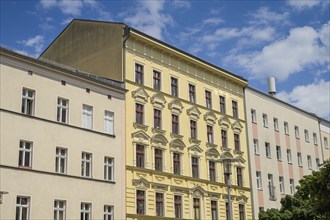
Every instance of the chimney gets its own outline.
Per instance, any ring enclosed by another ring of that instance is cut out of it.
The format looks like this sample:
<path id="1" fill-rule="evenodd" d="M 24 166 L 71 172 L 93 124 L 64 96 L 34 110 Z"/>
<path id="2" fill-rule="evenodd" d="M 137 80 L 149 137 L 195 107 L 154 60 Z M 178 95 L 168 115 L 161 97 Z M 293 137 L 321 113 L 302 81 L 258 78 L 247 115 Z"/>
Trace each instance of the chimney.
<path id="1" fill-rule="evenodd" d="M 268 91 L 269 95 L 273 96 L 274 98 L 276 93 L 276 88 L 275 79 L 274 77 L 269 77 L 268 80 Z"/>

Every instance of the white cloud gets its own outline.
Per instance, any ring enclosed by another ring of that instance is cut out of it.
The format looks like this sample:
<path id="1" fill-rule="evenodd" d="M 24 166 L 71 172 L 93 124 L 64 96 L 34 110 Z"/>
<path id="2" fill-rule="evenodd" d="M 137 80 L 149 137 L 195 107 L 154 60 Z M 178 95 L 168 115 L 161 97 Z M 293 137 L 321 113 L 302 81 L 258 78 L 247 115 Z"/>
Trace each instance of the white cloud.
<path id="1" fill-rule="evenodd" d="M 304 110 L 308 112 L 314 113 L 323 118 L 330 119 L 330 81 L 321 80 L 307 85 L 300 85 L 295 87 L 292 91 L 288 92 L 282 91 L 277 94 L 276 97 L 295 106 Z"/>
<path id="2" fill-rule="evenodd" d="M 295 9 L 298 10 L 309 9 L 314 7 L 320 4 L 321 2 L 321 0 L 288 0 L 287 3 Z"/>
<path id="3" fill-rule="evenodd" d="M 57 0 L 40 0 L 40 3 L 43 8 L 47 9 L 57 5 Z"/>
<path id="4" fill-rule="evenodd" d="M 191 7 L 191 3 L 189 1 L 181 0 L 174 0 L 172 3 L 175 8 L 184 8 L 189 9 Z"/>
<path id="5" fill-rule="evenodd" d="M 281 25 L 288 23 L 289 18 L 289 14 L 288 12 L 278 13 L 271 11 L 266 7 L 262 7 L 257 10 L 257 11 L 250 14 L 251 19 L 252 18 L 248 23 L 256 25 L 265 24 L 267 25 L 271 23 L 281 23 Z"/>
<path id="6" fill-rule="evenodd" d="M 203 21 L 202 23 L 206 25 L 217 25 L 221 23 L 224 23 L 224 20 L 216 17 L 211 17 L 213 18 L 209 18 L 204 20 Z"/>
<path id="7" fill-rule="evenodd" d="M 44 37 L 40 35 L 37 35 L 33 37 L 26 40 L 18 41 L 18 43 L 22 44 L 27 47 L 30 47 L 34 49 L 35 55 L 33 56 L 35 56 L 39 55 L 42 51 L 44 46 Z"/>

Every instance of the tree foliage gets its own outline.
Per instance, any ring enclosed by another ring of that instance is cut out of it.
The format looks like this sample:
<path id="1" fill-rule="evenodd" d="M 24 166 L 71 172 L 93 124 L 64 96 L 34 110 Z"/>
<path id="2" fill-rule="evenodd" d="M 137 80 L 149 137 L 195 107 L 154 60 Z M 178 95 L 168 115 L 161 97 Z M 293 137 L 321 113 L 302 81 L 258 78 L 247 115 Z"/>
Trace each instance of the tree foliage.
<path id="1" fill-rule="evenodd" d="M 330 219 L 330 160 L 326 160 L 322 165 L 319 171 L 313 171 L 312 175 L 304 176 L 299 182 L 299 186 L 296 187 L 297 191 L 293 196 L 288 195 L 281 199 L 281 208 L 280 210 L 272 208 L 265 211 L 261 211 L 259 214 L 259 219 L 262 220 L 306 220 L 323 220 Z"/>

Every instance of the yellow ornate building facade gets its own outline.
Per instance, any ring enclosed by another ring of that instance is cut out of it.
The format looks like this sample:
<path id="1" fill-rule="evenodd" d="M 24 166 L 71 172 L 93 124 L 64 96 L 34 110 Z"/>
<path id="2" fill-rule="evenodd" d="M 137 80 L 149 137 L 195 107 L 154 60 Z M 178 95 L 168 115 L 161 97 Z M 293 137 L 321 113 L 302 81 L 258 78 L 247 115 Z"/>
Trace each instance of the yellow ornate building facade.
<path id="1" fill-rule="evenodd" d="M 47 59 L 107 77 L 124 81 L 127 90 L 126 99 L 126 122 L 126 147 L 126 219 L 225 219 L 228 214 L 227 186 L 224 178 L 221 158 L 233 158 L 231 181 L 232 209 L 234 219 L 252 219 L 248 160 L 244 108 L 244 88 L 247 84 L 246 80 L 134 29 L 120 23 L 73 20 L 69 25 L 41 56 L 41 59 Z M 116 53 L 117 57 L 109 60 L 110 68 L 101 62 L 95 65 L 99 57 L 109 57 Z"/>

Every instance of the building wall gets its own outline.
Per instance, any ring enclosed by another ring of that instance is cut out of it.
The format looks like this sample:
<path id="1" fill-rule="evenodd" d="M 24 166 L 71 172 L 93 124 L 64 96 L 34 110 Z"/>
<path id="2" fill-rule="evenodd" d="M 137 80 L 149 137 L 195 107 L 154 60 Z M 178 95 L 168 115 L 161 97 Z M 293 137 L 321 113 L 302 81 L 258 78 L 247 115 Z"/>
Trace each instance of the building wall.
<path id="1" fill-rule="evenodd" d="M 327 121 L 321 120 L 320 123 L 320 132 L 321 138 L 322 152 L 324 161 L 330 159 L 330 149 L 329 151 L 330 145 L 330 123 Z"/>
<path id="2" fill-rule="evenodd" d="M 300 179 L 305 175 L 311 174 L 313 170 L 317 170 L 316 158 L 318 158 L 321 164 L 323 160 L 322 155 L 321 144 L 319 139 L 320 135 L 318 125 L 318 118 L 282 102 L 274 98 L 248 87 L 245 91 L 247 123 L 251 171 L 251 183 L 253 195 L 254 217 L 258 218 L 259 209 L 280 208 L 280 202 L 281 198 L 288 194 L 291 194 L 290 187 L 290 179 L 294 180 L 294 186 L 298 185 Z M 273 178 L 274 194 L 269 189 L 268 174 L 272 174 Z M 256 172 L 261 172 L 262 187 L 257 190 L 257 181 Z M 284 180 L 284 192 L 280 192 L 279 179 L 281 175 Z M 266 156 L 266 142 L 269 143 L 271 154 L 270 156 Z M 268 126 L 264 126 L 263 119 L 263 114 L 266 114 L 268 119 Z M 258 141 L 259 152 L 255 152 L 254 147 L 254 139 Z M 278 130 L 276 131 L 274 127 L 274 118 L 278 118 Z M 278 160 L 276 146 L 280 146 L 281 158 Z M 287 150 L 291 150 L 291 154 L 292 162 L 288 161 Z M 256 119 L 253 123 L 251 110 L 255 110 Z M 307 155 L 311 156 L 311 168 L 308 167 Z M 301 153 L 302 163 L 298 165 L 298 153 Z M 285 134 L 284 127 L 286 121 L 288 125 L 288 134 Z M 308 131 L 309 141 L 306 141 L 304 131 Z M 299 136 L 295 136 L 295 125 L 299 130 Z M 316 137 L 315 143 L 313 137 Z"/>
<path id="3" fill-rule="evenodd" d="M 110 205 L 114 207 L 114 217 L 118 219 L 125 219 L 125 200 L 123 196 L 125 189 L 125 183 L 124 170 L 125 153 L 124 148 L 124 123 L 119 123 L 124 120 L 124 90 L 100 84 L 51 68 L 23 56 L 1 51 L 0 83 L 1 105 L 0 114 L 1 122 L 0 155 L 1 191 L 9 193 L 3 195 L 0 207 L 0 219 L 14 219 L 16 210 L 16 196 L 30 196 L 30 219 L 52 219 L 54 215 L 54 200 L 66 200 L 66 219 L 79 219 L 81 202 L 92 203 L 92 219 L 103 219 L 104 205 Z M 20 167 L 18 163 L 19 157 L 19 148 L 20 140 L 32 141 L 32 167 Z M 23 88 L 35 90 L 34 109 L 34 116 L 29 116 L 21 113 L 22 93 Z M 67 170 L 66 174 L 55 173 L 56 146 L 67 149 Z M 69 99 L 69 119 L 67 124 L 57 122 L 57 101 L 58 97 Z M 82 128 L 82 104 L 93 106 L 93 126 L 91 130 Z M 91 178 L 81 176 L 82 152 L 92 153 L 92 173 Z M 114 157 L 114 181 L 104 181 L 104 156 Z M 114 134 L 105 134 L 104 129 L 104 113 L 105 109 L 114 113 Z M 65 81 L 65 86 L 61 83 Z M 111 94 L 111 99 L 107 96 Z M 90 91 L 86 92 L 87 87 Z"/>

